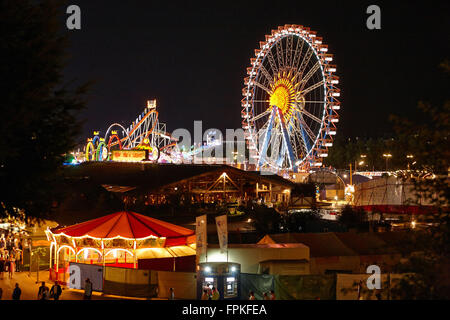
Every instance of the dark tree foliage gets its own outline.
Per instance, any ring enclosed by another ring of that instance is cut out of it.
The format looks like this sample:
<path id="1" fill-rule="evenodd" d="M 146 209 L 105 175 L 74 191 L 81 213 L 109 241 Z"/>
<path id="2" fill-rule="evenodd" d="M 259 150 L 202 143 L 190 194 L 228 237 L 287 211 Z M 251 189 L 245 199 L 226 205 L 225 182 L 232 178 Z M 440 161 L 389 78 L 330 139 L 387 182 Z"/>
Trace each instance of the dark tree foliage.
<path id="1" fill-rule="evenodd" d="M 253 221 L 253 225 L 257 233 L 263 235 L 271 233 L 275 233 L 279 231 L 280 218 L 280 214 L 273 208 L 269 208 L 263 205 L 258 205 L 254 204 L 251 208 L 248 208 L 248 215 Z"/>
<path id="2" fill-rule="evenodd" d="M 450 101 L 446 100 L 441 106 L 431 106 L 427 103 L 419 103 L 418 108 L 422 115 L 420 122 L 396 116 L 392 117 L 397 133 L 401 139 L 406 140 L 410 137 L 409 150 L 417 163 L 417 169 L 405 172 L 403 178 L 412 180 L 416 194 L 431 203 L 436 209 L 435 219 L 436 223 L 431 227 L 422 232 L 412 232 L 412 240 L 404 243 L 405 248 L 409 247 L 415 254 L 409 257 L 405 263 L 397 265 L 397 273 L 409 273 L 392 289 L 397 298 L 410 299 L 450 299 L 450 278 L 449 274 L 450 262 L 450 221 L 449 212 L 450 192 L 449 165 L 450 153 Z M 449 63 L 445 62 L 441 65 L 448 75 L 450 71 Z"/>
<path id="3" fill-rule="evenodd" d="M 316 210 L 312 210 L 307 212 L 296 212 L 286 213 L 282 215 L 280 223 L 280 231 L 285 232 L 293 232 L 291 233 L 300 232 L 309 232 L 308 228 L 309 224 L 320 221 L 320 216 Z"/>
<path id="4" fill-rule="evenodd" d="M 5 0 L 0 2 L 0 51 L 1 57 L 0 72 L 2 79 L 0 90 L 1 101 L 0 108 L 1 120 L 0 133 L 0 178 L 2 189 L 0 193 L 0 215 L 15 215 L 20 210 L 29 216 L 44 218 L 49 216 L 53 201 L 59 198 L 58 173 L 64 160 L 64 155 L 74 147 L 76 138 L 79 132 L 80 126 L 75 114 L 85 106 L 81 96 L 85 91 L 86 85 L 73 89 L 63 83 L 63 69 L 67 61 L 66 50 L 68 42 L 64 19 L 65 9 L 60 1 Z"/>
<path id="5" fill-rule="evenodd" d="M 356 228 L 360 228 L 366 221 L 366 212 L 365 212 L 361 210 L 356 210 L 351 207 L 352 206 L 346 205 L 342 210 L 339 216 L 338 217 L 338 221 L 349 229 Z"/>

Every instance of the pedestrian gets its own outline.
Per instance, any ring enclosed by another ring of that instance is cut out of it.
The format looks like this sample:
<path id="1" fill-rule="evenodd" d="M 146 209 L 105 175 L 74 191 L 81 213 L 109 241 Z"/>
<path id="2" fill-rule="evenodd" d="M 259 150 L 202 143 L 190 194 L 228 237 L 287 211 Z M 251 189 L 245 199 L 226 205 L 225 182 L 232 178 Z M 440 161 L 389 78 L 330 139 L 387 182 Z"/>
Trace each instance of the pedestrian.
<path id="1" fill-rule="evenodd" d="M 263 300 L 270 300 L 270 299 L 267 293 L 265 291 L 263 295 Z"/>
<path id="2" fill-rule="evenodd" d="M 61 297 L 62 291 L 61 287 L 58 282 L 59 281 L 55 281 L 55 283 L 50 290 L 50 298 L 53 298 L 55 300 L 59 300 L 60 295 Z"/>
<path id="3" fill-rule="evenodd" d="M 175 300 L 174 289 L 171 287 L 169 290 L 169 300 Z"/>
<path id="4" fill-rule="evenodd" d="M 15 287 L 12 294 L 12 299 L 15 300 L 20 300 L 21 293 L 21 289 L 19 288 L 19 284 L 17 283 L 16 282 Z"/>
<path id="5" fill-rule="evenodd" d="M 43 300 L 49 300 L 50 298 L 50 292 L 48 287 L 45 287 L 45 289 L 43 295 Z"/>
<path id="6" fill-rule="evenodd" d="M 48 290 L 48 287 L 46 286 L 44 281 L 42 281 L 38 291 L 38 300 L 44 300 L 46 299 L 45 295 L 47 290 Z"/>
<path id="7" fill-rule="evenodd" d="M 202 297 L 201 295 L 201 300 L 208 300 L 209 298 L 208 291 L 209 290 L 205 289 L 203 291 Z"/>
<path id="8" fill-rule="evenodd" d="M 5 262 L 3 258 L 3 255 L 1 255 L 0 258 L 0 277 L 3 281 L 3 275 L 5 266 Z"/>
<path id="9" fill-rule="evenodd" d="M 84 296 L 84 300 L 91 300 L 92 294 L 92 283 L 88 277 L 85 282 L 85 285 L 84 290 L 85 288 Z"/>
<path id="10" fill-rule="evenodd" d="M 360 280 L 357 287 L 358 296 L 357 299 L 359 300 L 363 300 L 362 293 L 363 282 L 364 281 Z"/>
<path id="11" fill-rule="evenodd" d="M 16 268 L 16 272 L 20 272 L 21 256 L 21 250 L 19 249 L 17 249 L 15 255 L 16 253 L 15 262 Z"/>
<path id="12" fill-rule="evenodd" d="M 220 294 L 217 289 L 218 288 L 212 287 L 212 291 L 211 300 L 219 300 L 220 298 Z"/>
<path id="13" fill-rule="evenodd" d="M 15 268 L 15 261 L 14 254 L 13 252 L 10 259 L 9 271 L 8 271 L 9 273 L 9 277 L 12 278 L 14 274 Z"/>
<path id="14" fill-rule="evenodd" d="M 251 291 L 249 293 L 249 300 L 256 300 L 256 296 L 255 298 L 254 293 L 255 292 Z"/>
<path id="15" fill-rule="evenodd" d="M 209 284 L 208 283 L 206 290 L 207 288 L 208 297 L 209 295 L 209 300 L 211 300 L 212 292 L 212 286 Z"/>
<path id="16" fill-rule="evenodd" d="M 9 256 L 7 256 L 5 263 L 5 271 L 8 271 L 9 278 L 11 278 L 12 274 L 11 273 L 11 264 Z"/>
<path id="17" fill-rule="evenodd" d="M 274 290 L 270 290 L 270 300 L 276 300 L 276 296 L 275 295 Z"/>

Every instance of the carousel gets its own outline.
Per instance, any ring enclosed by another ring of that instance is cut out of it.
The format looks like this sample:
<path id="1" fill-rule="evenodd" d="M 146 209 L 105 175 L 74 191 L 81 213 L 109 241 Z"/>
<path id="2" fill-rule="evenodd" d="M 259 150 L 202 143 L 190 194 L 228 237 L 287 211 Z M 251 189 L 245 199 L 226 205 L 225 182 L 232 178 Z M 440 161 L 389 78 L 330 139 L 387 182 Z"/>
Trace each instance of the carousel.
<path id="1" fill-rule="evenodd" d="M 66 227 L 59 227 L 46 230 L 47 239 L 51 242 L 50 249 L 50 268 L 58 273 L 60 268 L 67 269 L 70 262 L 93 264 L 131 268 L 138 268 L 138 260 L 145 260 L 163 258 L 175 258 L 195 255 L 195 231 L 133 212 L 123 211 L 85 222 Z"/>

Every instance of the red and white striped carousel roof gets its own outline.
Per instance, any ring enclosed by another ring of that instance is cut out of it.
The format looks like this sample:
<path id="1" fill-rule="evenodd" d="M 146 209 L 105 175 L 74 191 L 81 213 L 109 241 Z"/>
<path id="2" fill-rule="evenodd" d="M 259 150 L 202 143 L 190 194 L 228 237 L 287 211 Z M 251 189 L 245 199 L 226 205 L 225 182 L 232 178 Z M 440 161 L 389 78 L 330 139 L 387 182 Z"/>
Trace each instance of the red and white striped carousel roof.
<path id="1" fill-rule="evenodd" d="M 95 238 L 108 239 L 119 237 L 130 239 L 139 239 L 151 237 L 166 237 L 166 242 L 165 246 L 169 246 L 184 245 L 188 243 L 188 238 L 194 236 L 195 231 L 166 222 L 152 218 L 133 212 L 127 211 L 123 211 L 70 226 L 51 230 L 54 235 L 63 234 L 72 237 L 84 237 L 86 236 Z"/>

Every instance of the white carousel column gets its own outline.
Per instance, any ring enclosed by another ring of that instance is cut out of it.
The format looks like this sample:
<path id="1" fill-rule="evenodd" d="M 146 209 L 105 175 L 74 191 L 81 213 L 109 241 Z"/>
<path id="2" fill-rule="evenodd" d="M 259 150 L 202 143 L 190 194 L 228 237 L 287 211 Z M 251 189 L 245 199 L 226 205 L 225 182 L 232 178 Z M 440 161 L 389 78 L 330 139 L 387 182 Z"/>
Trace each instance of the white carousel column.
<path id="1" fill-rule="evenodd" d="M 102 264 L 104 268 L 105 265 L 105 253 L 103 239 L 101 240 L 102 252 Z"/>
<path id="2" fill-rule="evenodd" d="M 54 245 L 53 241 L 52 243 L 51 241 L 50 248 L 50 256 L 49 267 L 51 271 L 52 267 L 52 253 L 53 253 L 52 249 Z"/>
<path id="3" fill-rule="evenodd" d="M 135 270 L 137 268 L 136 264 L 137 264 L 136 247 L 136 240 L 134 240 L 133 258 L 133 266 Z"/>
<path id="4" fill-rule="evenodd" d="M 58 275 L 59 267 L 59 249 L 57 245 L 55 246 L 56 254 L 56 272 Z"/>

